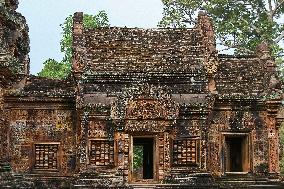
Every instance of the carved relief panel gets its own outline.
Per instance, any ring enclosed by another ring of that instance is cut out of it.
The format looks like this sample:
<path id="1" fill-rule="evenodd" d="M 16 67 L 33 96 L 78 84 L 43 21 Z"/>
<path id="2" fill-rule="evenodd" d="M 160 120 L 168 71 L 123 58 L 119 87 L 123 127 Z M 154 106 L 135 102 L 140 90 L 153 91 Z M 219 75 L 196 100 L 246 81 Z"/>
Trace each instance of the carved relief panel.
<path id="1" fill-rule="evenodd" d="M 108 137 L 108 133 L 109 129 L 108 130 L 107 125 L 105 121 L 99 120 L 91 120 L 89 123 L 88 137 L 91 138 L 106 138 Z"/>
<path id="2" fill-rule="evenodd" d="M 168 100 L 163 100 L 147 99 L 143 98 L 129 101 L 126 108 L 126 122 L 125 129 L 129 131 L 140 131 L 159 132 L 163 132 L 167 126 L 170 126 L 178 115 L 178 107 L 172 102 Z"/>
<path id="3" fill-rule="evenodd" d="M 113 130 L 110 125 L 107 124 L 107 121 L 104 120 L 92 119 L 89 121 L 88 136 L 89 140 L 88 141 L 88 160 L 90 164 L 98 166 L 113 166 L 114 164 L 114 145 L 113 134 Z"/>
<path id="4" fill-rule="evenodd" d="M 60 168 L 61 173 L 66 173 L 75 167 L 69 163 L 74 161 L 75 155 L 74 144 L 75 146 L 75 138 L 73 126 L 72 111 L 68 110 L 40 109 L 12 109 L 10 112 L 9 118 L 11 133 L 11 143 L 13 154 L 12 166 L 21 171 L 36 170 L 34 169 L 40 170 Z M 57 144 L 54 146 L 54 141 Z M 41 147 L 40 145 L 44 143 Z"/>
<path id="5" fill-rule="evenodd" d="M 173 149 L 172 147 L 173 152 L 173 156 L 172 161 L 173 165 L 179 166 L 194 165 L 198 164 L 200 162 L 199 157 L 200 146 L 199 145 L 200 140 L 190 139 L 182 139 L 180 140 L 173 140 Z"/>

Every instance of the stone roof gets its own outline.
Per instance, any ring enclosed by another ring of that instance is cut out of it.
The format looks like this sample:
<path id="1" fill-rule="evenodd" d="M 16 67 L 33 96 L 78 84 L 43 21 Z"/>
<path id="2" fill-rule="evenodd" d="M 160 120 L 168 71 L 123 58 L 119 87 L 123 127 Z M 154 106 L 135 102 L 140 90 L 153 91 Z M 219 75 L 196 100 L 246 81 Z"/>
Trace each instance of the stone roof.
<path id="1" fill-rule="evenodd" d="M 255 56 L 228 56 L 220 55 L 218 68 L 215 79 L 216 83 L 216 87 L 220 98 L 231 97 L 238 98 L 261 98 L 265 96 L 272 88 L 278 86 L 271 86 L 271 81 L 275 76 L 275 71 L 269 71 L 269 67 L 270 65 L 262 61 L 259 57 Z"/>
<path id="2" fill-rule="evenodd" d="M 75 86 L 74 82 L 70 79 L 63 80 L 55 79 L 50 79 L 31 75 L 27 80 L 26 83 L 23 88 L 11 92 L 10 96 L 23 96 L 32 97 L 30 96 L 39 97 L 57 97 L 61 98 L 68 97 L 74 97 L 75 95 Z"/>
<path id="3" fill-rule="evenodd" d="M 129 28 L 119 28 L 115 27 L 88 29 L 84 28 L 82 23 L 83 17 L 83 13 L 75 13 L 73 23 L 73 73 L 76 79 L 83 80 L 84 86 L 91 86 L 90 83 L 96 85 L 96 87 L 86 87 L 89 92 L 96 90 L 103 92 L 104 87 L 108 92 L 114 89 L 113 85 L 118 85 L 121 89 L 123 83 L 129 83 L 133 85 L 136 83 L 153 83 L 171 86 L 172 92 L 176 92 L 180 91 L 187 92 L 184 88 L 191 89 L 189 93 L 207 93 L 218 94 L 218 98 L 233 99 L 260 99 L 275 95 L 271 93 L 279 93 L 280 86 L 275 67 L 275 62 L 270 55 L 268 44 L 264 43 L 260 44 L 260 48 L 257 48 L 255 55 L 243 56 L 218 55 L 216 48 L 215 37 L 212 24 L 209 17 L 203 14 L 199 14 L 196 26 L 193 28 L 171 28 L 151 29 Z M 180 84 L 186 84 L 185 88 Z"/>
<path id="4" fill-rule="evenodd" d="M 138 72 L 180 72 L 193 73 L 200 69 L 204 47 L 202 44 L 202 37 L 198 29 L 150 29 L 128 28 L 99 28 L 97 29 L 89 29 L 84 32 L 86 42 L 85 46 L 86 50 L 85 62 L 90 70 L 97 72 L 117 72 L 121 73 Z"/>
<path id="5" fill-rule="evenodd" d="M 267 79 L 263 77 L 265 73 L 264 70 L 264 66 L 260 63 L 258 58 L 220 58 L 218 69 L 216 77 L 216 81 L 217 85 L 216 86 L 219 94 L 231 94 L 240 95 L 253 94 L 257 95 L 263 92 L 265 83 L 264 80 L 266 81 Z"/>
<path id="6" fill-rule="evenodd" d="M 197 75 L 205 72 L 204 67 L 206 61 L 205 58 L 216 54 L 215 41 L 213 27 L 208 16 L 199 14 L 198 23 L 194 28 L 162 28 L 156 29 L 124 28 L 113 27 L 89 29 L 83 27 L 83 13 L 75 13 L 73 22 L 73 73 L 83 72 L 85 76 L 108 74 L 109 75 L 117 75 L 133 73 L 159 73 L 163 74 L 172 73 L 184 73 Z"/>

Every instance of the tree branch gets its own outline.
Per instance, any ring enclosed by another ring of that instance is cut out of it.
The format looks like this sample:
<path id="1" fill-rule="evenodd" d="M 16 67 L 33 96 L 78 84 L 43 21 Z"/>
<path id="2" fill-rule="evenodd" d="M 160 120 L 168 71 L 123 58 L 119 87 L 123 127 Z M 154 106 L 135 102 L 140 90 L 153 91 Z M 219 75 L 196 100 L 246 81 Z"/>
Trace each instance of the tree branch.
<path id="1" fill-rule="evenodd" d="M 277 12 L 279 8 L 282 8 L 280 7 L 284 4 L 284 0 L 283 0 L 280 2 L 277 1 L 275 8 L 271 13 L 272 18 Z"/>
<path id="2" fill-rule="evenodd" d="M 268 0 L 269 13 L 270 12 L 271 14 L 273 10 L 272 5 L 272 4 L 271 0 Z"/>
<path id="3" fill-rule="evenodd" d="M 251 54 L 255 52 L 249 49 L 244 47 L 244 45 L 240 44 L 235 44 L 237 43 L 233 44 L 226 44 L 225 39 L 221 37 L 218 37 L 218 38 L 220 42 L 218 44 L 222 45 L 223 46 L 228 47 L 220 51 L 222 51 L 232 49 L 239 49 L 243 50 L 243 51 L 248 53 Z M 233 41 L 232 43 L 234 43 Z"/>
<path id="4" fill-rule="evenodd" d="M 284 36 L 284 29 L 281 33 L 274 41 L 276 43 L 280 42 L 281 38 L 282 40 Z"/>
<path id="5" fill-rule="evenodd" d="M 258 28 L 251 22 L 249 23 L 248 21 L 241 17 L 241 20 L 245 22 L 248 26 L 252 27 L 259 35 L 261 35 L 261 31 L 258 29 L 260 28 Z"/>
<path id="6" fill-rule="evenodd" d="M 268 17 L 270 21 L 273 21 L 273 11 L 272 4 L 271 0 L 268 0 L 268 8 L 269 10 L 267 12 Z"/>

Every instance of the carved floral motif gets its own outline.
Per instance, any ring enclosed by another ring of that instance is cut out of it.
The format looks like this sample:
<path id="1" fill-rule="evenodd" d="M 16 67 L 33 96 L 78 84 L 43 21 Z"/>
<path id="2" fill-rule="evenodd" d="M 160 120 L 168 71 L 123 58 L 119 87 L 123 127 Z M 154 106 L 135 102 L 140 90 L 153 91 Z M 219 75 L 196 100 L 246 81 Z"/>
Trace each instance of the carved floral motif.
<path id="1" fill-rule="evenodd" d="M 128 102 L 126 109 L 126 130 L 139 131 L 145 131 L 160 132 L 164 131 L 167 126 L 170 126 L 178 115 L 178 109 L 176 105 L 168 100 L 143 99 L 137 99 Z"/>
<path id="2" fill-rule="evenodd" d="M 172 103 L 168 101 L 162 101 L 150 99 L 138 99 L 136 100 L 130 101 L 127 106 L 127 111 L 126 115 L 127 119 L 172 119 L 176 117 L 178 113 L 176 108 L 173 103 Z"/>
<path id="3" fill-rule="evenodd" d="M 93 120 L 89 122 L 89 126 L 88 135 L 90 138 L 104 138 L 108 136 L 107 127 L 105 122 L 103 121 L 97 121 Z"/>

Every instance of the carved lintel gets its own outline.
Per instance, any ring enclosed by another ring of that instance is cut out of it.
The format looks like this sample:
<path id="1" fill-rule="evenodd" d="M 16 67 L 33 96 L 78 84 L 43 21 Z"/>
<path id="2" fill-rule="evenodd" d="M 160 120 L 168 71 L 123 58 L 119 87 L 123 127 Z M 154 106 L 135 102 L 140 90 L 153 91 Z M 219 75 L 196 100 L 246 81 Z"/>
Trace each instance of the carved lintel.
<path id="1" fill-rule="evenodd" d="M 142 120 L 149 119 L 172 119 L 178 116 L 178 109 L 176 105 L 168 100 L 164 100 L 144 99 L 136 99 L 138 100 L 133 100 L 129 101 L 127 107 L 126 111 L 126 115 L 127 119 L 144 119 Z"/>

